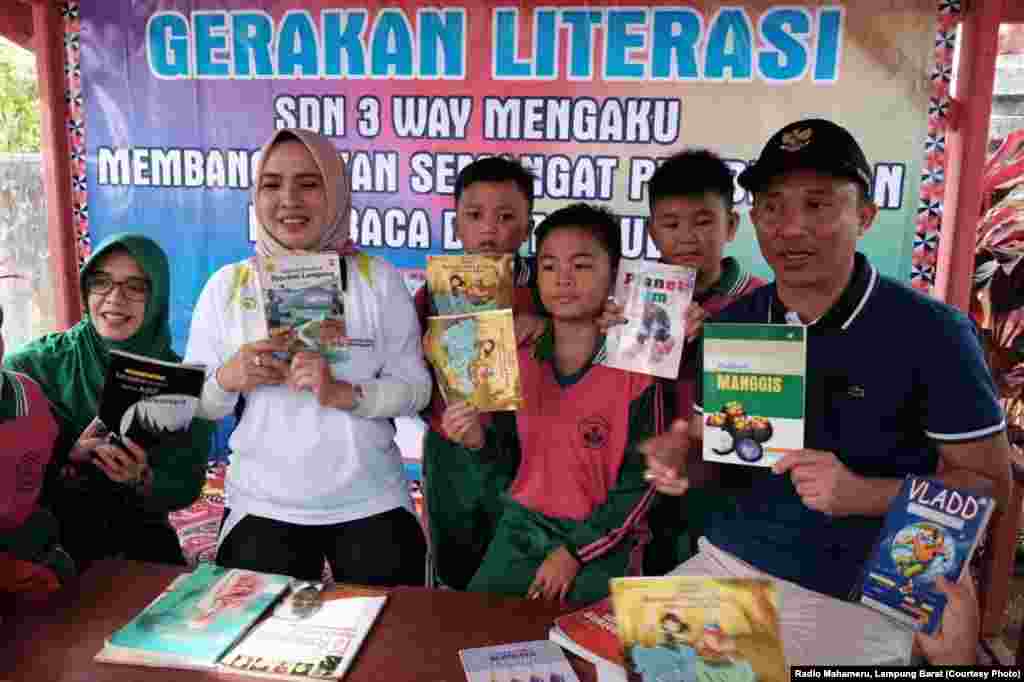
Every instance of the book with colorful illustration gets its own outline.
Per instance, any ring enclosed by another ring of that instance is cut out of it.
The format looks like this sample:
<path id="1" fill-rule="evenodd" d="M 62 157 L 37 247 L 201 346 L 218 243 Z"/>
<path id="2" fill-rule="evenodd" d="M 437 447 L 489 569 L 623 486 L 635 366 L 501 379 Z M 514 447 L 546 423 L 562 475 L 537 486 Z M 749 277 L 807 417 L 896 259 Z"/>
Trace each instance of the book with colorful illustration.
<path id="1" fill-rule="evenodd" d="M 617 669 L 625 673 L 625 662 L 610 599 L 605 599 L 588 606 L 558 617 L 549 631 L 549 639 L 576 655 L 594 664 Z"/>
<path id="2" fill-rule="evenodd" d="M 509 308 L 513 305 L 514 287 L 514 258 L 512 254 L 494 255 L 431 255 L 427 257 L 427 283 L 436 315 L 464 314 Z"/>
<path id="3" fill-rule="evenodd" d="M 722 579 L 686 576 L 663 576 L 644 578 L 616 578 L 611 580 L 611 600 L 624 656 L 629 671 L 645 682 L 715 680 L 719 682 L 784 682 L 789 679 L 779 627 L 778 597 L 773 582 L 765 579 Z"/>
<path id="4" fill-rule="evenodd" d="M 787 453 L 804 447 L 805 384 L 806 368 L 806 329 L 800 325 L 708 323 L 703 326 L 703 459 L 711 462 L 770 467 Z"/>
<path id="5" fill-rule="evenodd" d="M 916 630 L 934 633 L 940 621 L 947 598 L 935 588 L 935 579 L 941 575 L 951 582 L 958 582 L 971 558 L 995 508 L 995 500 L 991 497 L 949 487 L 934 479 L 908 475 L 890 506 L 878 541 L 867 564 L 860 601 L 865 604 Z"/>
<path id="6" fill-rule="evenodd" d="M 472 314 L 428 317 L 429 327 L 427 357 L 434 368 L 441 394 L 447 405 L 459 401 L 469 402 L 482 412 L 517 410 L 522 400 L 516 341 L 511 308 Z"/>
<path id="7" fill-rule="evenodd" d="M 248 633 L 241 642 L 221 659 L 224 669 L 253 676 L 285 679 L 294 678 L 339 679 L 346 673 L 387 600 L 386 591 L 356 586 L 338 586 L 319 595 L 314 609 L 292 603 L 303 596 L 304 589 L 291 593 Z"/>
<path id="8" fill-rule="evenodd" d="M 341 362 L 347 359 L 352 340 L 347 338 L 345 321 L 342 273 L 340 257 L 334 253 L 305 254 L 268 257 L 256 256 L 256 265 L 262 310 L 266 319 L 268 337 L 286 336 L 290 340 L 289 354 L 303 350 L 320 352 L 331 362 Z"/>
<path id="9" fill-rule="evenodd" d="M 287 590 L 290 578 L 284 576 L 221 567 L 211 563 L 202 563 L 192 573 L 183 575 L 171 583 L 161 595 L 127 624 L 112 634 L 96 657 L 97 661 L 161 667 L 196 669 L 213 669 L 221 658 L 253 625 L 267 609 Z"/>
<path id="10" fill-rule="evenodd" d="M 459 654 L 468 682 L 578 682 L 578 678 L 560 648 L 551 641 L 540 640 L 460 650 Z"/>
<path id="11" fill-rule="evenodd" d="M 169 362 L 112 349 L 98 414 L 99 418 L 108 433 L 115 439 L 128 438 L 146 450 L 157 444 L 165 444 L 188 439 L 188 431 L 197 409 L 205 377 L 204 365 Z"/>
<path id="12" fill-rule="evenodd" d="M 687 310 L 692 299 L 697 271 L 693 268 L 639 260 L 623 260 L 620 264 L 614 291 L 614 298 L 622 307 L 627 323 L 613 326 L 608 330 L 605 356 L 601 364 L 619 369 L 672 379 L 677 378 L 685 340 L 685 323 Z"/>

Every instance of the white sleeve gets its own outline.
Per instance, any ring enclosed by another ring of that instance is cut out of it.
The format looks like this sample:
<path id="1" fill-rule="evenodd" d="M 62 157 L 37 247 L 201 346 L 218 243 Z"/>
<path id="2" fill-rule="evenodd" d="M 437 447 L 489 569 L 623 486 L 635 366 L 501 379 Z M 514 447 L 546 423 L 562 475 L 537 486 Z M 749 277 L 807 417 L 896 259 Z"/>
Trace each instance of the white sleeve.
<path id="1" fill-rule="evenodd" d="M 204 287 L 193 312 L 185 357 L 186 362 L 203 363 L 206 367 L 206 376 L 197 415 L 210 420 L 219 420 L 232 412 L 241 394 L 225 391 L 216 380 L 216 372 L 231 356 L 224 321 L 228 296 L 224 294 L 225 270 L 232 272 L 234 267 L 230 266 L 213 275 Z"/>
<path id="2" fill-rule="evenodd" d="M 355 415 L 370 418 L 388 418 L 418 414 L 429 402 L 432 387 L 430 374 L 423 357 L 420 326 L 411 297 L 399 271 L 383 260 L 375 259 L 376 280 L 372 288 L 376 298 L 375 305 L 379 308 L 382 331 L 382 353 L 385 361 L 376 379 L 361 383 L 364 397 L 352 411 Z"/>

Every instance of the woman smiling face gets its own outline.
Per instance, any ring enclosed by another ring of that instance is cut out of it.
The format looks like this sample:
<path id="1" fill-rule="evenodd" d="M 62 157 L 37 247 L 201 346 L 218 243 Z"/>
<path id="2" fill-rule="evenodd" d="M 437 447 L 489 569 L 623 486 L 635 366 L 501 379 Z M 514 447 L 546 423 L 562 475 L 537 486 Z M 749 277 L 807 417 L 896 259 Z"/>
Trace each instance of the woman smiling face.
<path id="1" fill-rule="evenodd" d="M 111 341 L 123 341 L 133 337 L 143 324 L 147 302 L 151 287 L 149 279 L 136 260 L 127 251 L 116 249 L 101 257 L 86 277 L 88 311 L 93 325 L 100 336 Z"/>
<path id="2" fill-rule="evenodd" d="M 280 244 L 290 249 L 301 250 L 311 250 L 317 246 L 328 221 L 328 201 L 323 176 L 313 156 L 304 144 L 295 139 L 285 139 L 273 145 L 267 153 L 258 182 L 256 210 L 258 220 Z"/>

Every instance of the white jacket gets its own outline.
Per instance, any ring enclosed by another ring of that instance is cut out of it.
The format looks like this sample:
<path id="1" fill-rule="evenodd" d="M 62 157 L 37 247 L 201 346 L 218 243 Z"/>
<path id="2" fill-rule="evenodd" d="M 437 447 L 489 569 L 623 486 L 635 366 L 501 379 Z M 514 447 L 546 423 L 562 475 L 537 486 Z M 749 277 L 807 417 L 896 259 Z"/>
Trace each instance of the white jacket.
<path id="1" fill-rule="evenodd" d="M 260 386 L 247 394 L 243 417 L 229 440 L 232 453 L 225 488 L 232 527 L 247 513 L 297 524 L 318 525 L 346 522 L 411 504 L 391 417 L 416 414 L 428 404 L 432 381 L 422 356 L 421 333 L 410 295 L 397 269 L 380 259 L 361 254 L 346 257 L 347 284 L 344 296 L 346 332 L 350 337 L 373 339 L 373 347 L 351 347 L 351 359 L 332 364 L 333 377 L 363 386 L 364 397 L 357 410 L 346 411 L 320 406 L 312 392 L 296 392 L 285 386 Z M 218 419 L 232 412 L 240 395 L 222 390 L 215 373 L 245 343 L 267 338 L 267 326 L 259 304 L 254 268 L 249 260 L 220 268 L 208 281 L 195 308 L 185 360 L 207 364 L 207 378 L 199 409 L 204 417 Z"/>

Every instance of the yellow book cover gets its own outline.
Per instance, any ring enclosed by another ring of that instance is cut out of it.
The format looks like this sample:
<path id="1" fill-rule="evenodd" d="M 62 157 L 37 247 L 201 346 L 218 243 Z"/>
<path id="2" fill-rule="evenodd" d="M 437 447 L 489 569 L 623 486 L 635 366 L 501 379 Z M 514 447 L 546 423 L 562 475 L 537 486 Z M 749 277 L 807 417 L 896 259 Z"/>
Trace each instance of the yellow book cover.
<path id="1" fill-rule="evenodd" d="M 428 358 L 435 370 L 440 390 L 446 404 L 463 401 L 469 402 L 482 412 L 516 410 L 522 399 L 516 342 L 511 308 L 472 314 L 429 317 Z"/>
<path id="2" fill-rule="evenodd" d="M 663 576 L 644 578 L 616 578 L 611 581 L 611 598 L 619 634 L 628 667 L 645 682 L 784 682 L 789 679 L 779 628 L 778 598 L 772 581 L 756 579 L 718 579 L 706 577 Z"/>
<path id="3" fill-rule="evenodd" d="M 498 255 L 428 255 L 427 270 L 427 282 L 436 314 L 441 315 L 461 314 L 511 308 L 513 303 L 514 271 L 514 260 L 511 254 Z"/>

